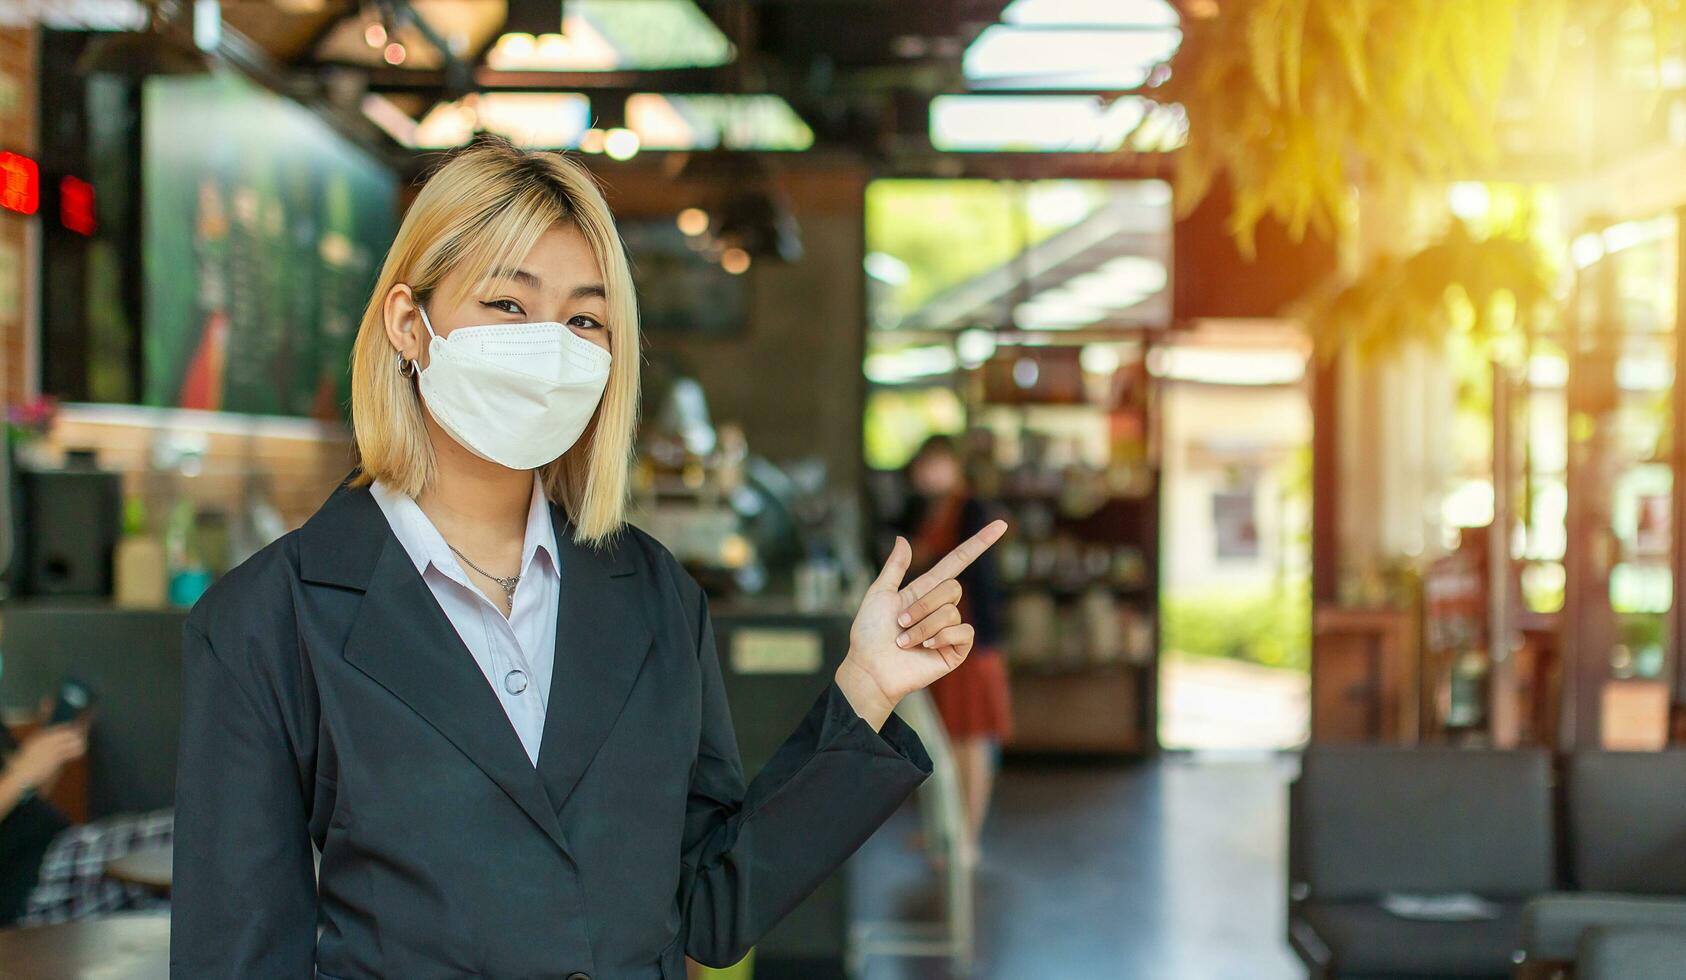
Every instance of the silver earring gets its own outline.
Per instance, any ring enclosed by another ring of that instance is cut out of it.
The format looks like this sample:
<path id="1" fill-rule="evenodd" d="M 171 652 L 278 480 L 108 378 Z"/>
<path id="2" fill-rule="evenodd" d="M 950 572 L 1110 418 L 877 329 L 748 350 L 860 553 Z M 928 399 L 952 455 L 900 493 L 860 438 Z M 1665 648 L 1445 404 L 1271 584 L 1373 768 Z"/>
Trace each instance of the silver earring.
<path id="1" fill-rule="evenodd" d="M 396 352 L 398 373 L 404 377 L 415 377 L 415 366 L 413 362 L 405 358 L 402 352 Z"/>

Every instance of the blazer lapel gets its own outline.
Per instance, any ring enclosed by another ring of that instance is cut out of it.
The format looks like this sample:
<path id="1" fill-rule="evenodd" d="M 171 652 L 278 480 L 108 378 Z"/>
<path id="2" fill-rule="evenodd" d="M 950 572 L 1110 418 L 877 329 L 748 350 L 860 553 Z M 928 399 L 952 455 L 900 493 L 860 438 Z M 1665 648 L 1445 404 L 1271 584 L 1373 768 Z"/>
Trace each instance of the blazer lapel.
<path id="1" fill-rule="evenodd" d="M 448 739 L 506 792 L 566 854 L 568 850 L 559 822 L 539 778 L 494 692 L 366 489 L 342 488 L 305 527 L 300 568 L 304 578 L 365 590 L 343 651 L 347 661 L 401 700 Z"/>
<path id="2" fill-rule="evenodd" d="M 537 766 L 554 809 L 559 812 L 619 718 L 652 644 L 653 631 L 644 608 L 648 595 L 641 581 L 624 532 L 608 550 L 595 550 L 572 541 L 573 528 L 562 507 L 552 504 L 552 523 L 557 541 L 561 584 L 552 680 Z"/>

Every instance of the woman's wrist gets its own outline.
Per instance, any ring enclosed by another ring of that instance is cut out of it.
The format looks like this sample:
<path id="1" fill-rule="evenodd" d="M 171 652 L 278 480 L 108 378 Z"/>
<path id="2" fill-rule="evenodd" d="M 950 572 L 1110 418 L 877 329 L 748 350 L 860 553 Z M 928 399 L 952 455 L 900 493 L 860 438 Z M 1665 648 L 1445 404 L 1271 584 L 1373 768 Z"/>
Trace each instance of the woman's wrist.
<path id="1" fill-rule="evenodd" d="M 895 707 L 896 701 L 888 696 L 866 670 L 862 668 L 853 655 L 848 655 L 835 672 L 835 681 L 856 712 L 875 731 L 879 731 Z"/>

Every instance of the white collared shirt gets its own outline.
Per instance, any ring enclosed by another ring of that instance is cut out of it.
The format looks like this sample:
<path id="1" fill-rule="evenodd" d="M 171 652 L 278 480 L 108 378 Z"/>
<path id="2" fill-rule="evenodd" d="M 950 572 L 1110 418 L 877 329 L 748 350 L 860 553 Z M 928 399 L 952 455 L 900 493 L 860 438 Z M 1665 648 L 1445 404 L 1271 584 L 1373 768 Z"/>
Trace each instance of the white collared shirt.
<path id="1" fill-rule="evenodd" d="M 549 506 L 535 470 L 520 563 L 520 577 L 508 617 L 474 585 L 429 518 L 412 498 L 376 480 L 370 490 L 397 538 L 485 676 L 532 762 L 536 767 L 553 671 L 560 584 L 560 573 Z"/>

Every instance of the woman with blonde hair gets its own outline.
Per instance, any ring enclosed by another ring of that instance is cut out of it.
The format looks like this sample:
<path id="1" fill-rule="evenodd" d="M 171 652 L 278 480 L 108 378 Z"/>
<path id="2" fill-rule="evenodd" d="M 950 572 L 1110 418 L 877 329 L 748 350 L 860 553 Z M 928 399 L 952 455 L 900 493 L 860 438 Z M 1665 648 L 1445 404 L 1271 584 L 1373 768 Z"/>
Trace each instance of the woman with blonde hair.
<path id="1" fill-rule="evenodd" d="M 589 172 L 569 158 L 483 138 L 449 158 L 417 195 L 390 249 L 354 344 L 351 412 L 359 465 L 310 520 L 224 576 L 191 611 L 184 633 L 171 956 L 173 977 L 433 980 L 458 977 L 680 980 L 686 955 L 708 965 L 731 965 L 850 854 L 931 771 L 923 746 L 892 711 L 900 698 L 950 671 L 970 653 L 973 629 L 959 617 L 957 575 L 1005 531 L 997 521 L 907 584 L 910 547 L 900 538 L 861 604 L 845 658 L 771 762 L 745 785 L 704 592 L 663 546 L 623 518 L 638 401 L 639 329 L 626 257 L 607 206 Z"/>

